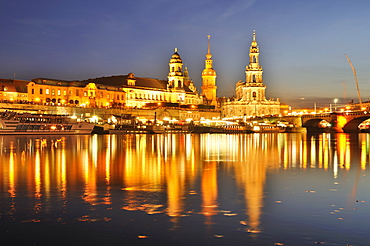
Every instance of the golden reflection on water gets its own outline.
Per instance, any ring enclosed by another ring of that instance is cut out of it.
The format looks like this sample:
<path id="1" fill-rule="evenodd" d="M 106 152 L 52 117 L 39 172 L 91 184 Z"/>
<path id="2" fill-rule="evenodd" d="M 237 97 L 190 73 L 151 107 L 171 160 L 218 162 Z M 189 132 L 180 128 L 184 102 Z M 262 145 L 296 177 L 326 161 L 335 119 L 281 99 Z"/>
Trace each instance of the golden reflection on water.
<path id="1" fill-rule="evenodd" d="M 164 213 L 173 218 L 174 223 L 180 217 L 196 211 L 206 217 L 205 223 L 212 224 L 212 217 L 220 214 L 219 195 L 220 185 L 218 172 L 223 171 L 234 175 L 236 185 L 244 195 L 245 210 L 247 218 L 241 223 L 246 225 L 249 232 L 258 232 L 262 230 L 260 223 L 263 208 L 264 190 L 268 172 L 294 168 L 305 169 L 323 169 L 332 172 L 335 179 L 340 169 L 347 170 L 354 168 L 367 169 L 369 161 L 369 146 L 370 140 L 368 134 L 349 135 L 345 134 L 250 134 L 230 135 L 208 134 L 199 135 L 183 134 L 161 135 L 109 135 L 46 137 L 0 137 L 0 156 L 1 200 L 9 198 L 9 215 L 16 214 L 16 200 L 20 195 L 33 198 L 33 221 L 41 221 L 41 212 L 55 210 L 52 199 L 56 196 L 61 203 L 62 211 L 66 213 L 69 199 L 79 199 L 90 206 L 105 205 L 111 210 L 114 199 L 117 206 L 125 210 L 141 210 L 149 214 Z M 191 197 L 199 199 L 199 205 L 190 209 L 188 203 Z"/>

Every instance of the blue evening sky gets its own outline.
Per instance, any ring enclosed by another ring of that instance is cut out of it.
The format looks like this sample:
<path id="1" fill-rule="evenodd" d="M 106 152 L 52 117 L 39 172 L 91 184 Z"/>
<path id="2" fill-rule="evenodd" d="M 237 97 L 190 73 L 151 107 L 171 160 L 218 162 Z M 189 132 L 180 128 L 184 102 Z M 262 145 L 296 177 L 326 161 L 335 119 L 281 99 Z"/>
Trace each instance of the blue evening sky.
<path id="1" fill-rule="evenodd" d="M 66 0 L 62 1 L 50 0 L 13 0 L 0 2 L 0 78 L 14 78 L 28 80 L 39 77 L 67 80 L 80 80 L 97 77 L 126 74 L 133 72 L 136 76 L 163 79 L 167 78 L 169 60 L 176 47 L 189 71 L 191 77 L 200 92 L 202 70 L 207 49 L 207 34 L 211 35 L 211 50 L 217 75 L 218 96 L 229 97 L 235 95 L 235 84 L 240 80 L 245 81 L 245 67 L 248 63 L 248 54 L 253 30 L 256 30 L 258 43 L 260 48 L 260 62 L 264 70 L 264 82 L 267 86 L 266 92 L 267 98 L 277 98 L 293 106 L 312 105 L 315 101 L 320 107 L 332 103 L 334 98 L 339 98 L 339 104 L 353 100 L 358 102 L 355 82 L 352 71 L 345 57 L 346 53 L 356 68 L 363 102 L 370 99 L 370 33 L 369 29 L 370 17 L 370 1 L 366 0 L 351 1 L 345 0 L 192 0 L 183 1 L 163 0 Z"/>

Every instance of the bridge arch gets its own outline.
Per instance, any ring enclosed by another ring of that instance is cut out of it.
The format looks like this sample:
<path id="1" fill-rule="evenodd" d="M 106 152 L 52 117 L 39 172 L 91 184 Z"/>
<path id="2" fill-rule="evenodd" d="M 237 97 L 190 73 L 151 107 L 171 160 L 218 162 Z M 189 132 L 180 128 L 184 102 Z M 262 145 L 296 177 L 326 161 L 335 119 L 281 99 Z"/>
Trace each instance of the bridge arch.
<path id="1" fill-rule="evenodd" d="M 304 123 L 301 125 L 307 129 L 307 132 L 321 132 L 325 131 L 326 128 L 320 126 L 320 124 L 323 120 L 327 120 L 326 119 L 318 118 L 312 118 L 314 119 L 310 119 L 304 122 Z"/>
<path id="2" fill-rule="evenodd" d="M 346 123 L 343 128 L 342 128 L 345 133 L 356 133 L 360 132 L 359 125 L 364 121 L 370 118 L 370 115 L 366 115 L 368 116 L 363 116 L 355 118 Z"/>
<path id="3" fill-rule="evenodd" d="M 313 118 L 315 119 L 310 119 L 305 122 L 302 126 L 305 127 L 319 127 L 319 123 L 324 119 L 317 118 Z"/>

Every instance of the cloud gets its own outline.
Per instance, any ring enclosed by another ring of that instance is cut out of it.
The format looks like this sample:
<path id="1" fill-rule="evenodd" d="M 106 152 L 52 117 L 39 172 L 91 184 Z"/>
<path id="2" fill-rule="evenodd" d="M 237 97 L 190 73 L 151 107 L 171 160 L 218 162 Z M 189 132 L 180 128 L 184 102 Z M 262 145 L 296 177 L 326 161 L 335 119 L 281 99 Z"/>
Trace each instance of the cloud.
<path id="1" fill-rule="evenodd" d="M 240 0 L 232 3 L 221 15 L 222 18 L 227 18 L 238 14 L 243 12 L 251 7 L 257 0 Z"/>

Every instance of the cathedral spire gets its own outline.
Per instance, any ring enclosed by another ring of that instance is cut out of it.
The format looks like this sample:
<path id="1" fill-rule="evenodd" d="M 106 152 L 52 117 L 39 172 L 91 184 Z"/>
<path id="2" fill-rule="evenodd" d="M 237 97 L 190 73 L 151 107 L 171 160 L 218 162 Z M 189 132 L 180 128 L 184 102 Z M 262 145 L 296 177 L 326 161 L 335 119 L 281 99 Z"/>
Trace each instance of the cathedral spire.
<path id="1" fill-rule="evenodd" d="M 259 48 L 256 39 L 256 32 L 257 31 L 253 30 L 252 40 L 251 45 L 249 51 L 249 56 L 250 60 L 248 65 L 246 67 L 246 72 L 245 70 L 246 76 L 246 84 L 253 83 L 255 87 L 255 85 L 258 84 L 261 86 L 265 86 L 261 83 L 263 83 L 262 74 L 263 72 L 262 67 L 259 63 Z"/>
<path id="2" fill-rule="evenodd" d="M 206 54 L 206 58 L 209 59 L 211 59 L 212 58 L 210 44 L 210 40 L 211 36 L 209 35 L 207 35 L 208 41 L 208 53 Z"/>
<path id="3" fill-rule="evenodd" d="M 250 48 L 250 53 L 259 53 L 259 49 L 258 44 L 256 40 L 256 32 L 257 31 L 253 30 L 252 40 Z"/>
<path id="4" fill-rule="evenodd" d="M 205 68 L 202 73 L 202 95 L 204 96 L 206 104 L 210 104 L 216 106 L 217 106 L 216 93 L 217 88 L 216 83 L 216 76 L 217 78 L 216 72 L 213 68 L 213 63 L 210 44 L 210 40 L 211 36 L 207 34 L 208 43 L 207 47 L 207 51 L 205 63 Z"/>

